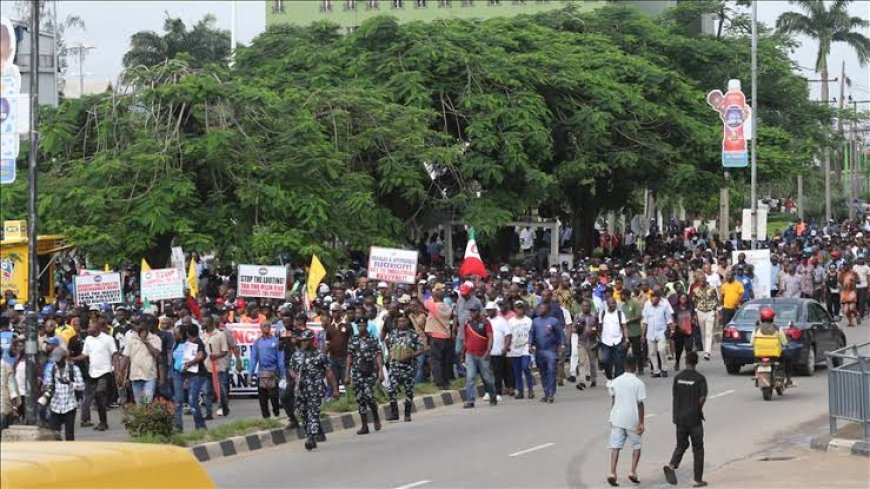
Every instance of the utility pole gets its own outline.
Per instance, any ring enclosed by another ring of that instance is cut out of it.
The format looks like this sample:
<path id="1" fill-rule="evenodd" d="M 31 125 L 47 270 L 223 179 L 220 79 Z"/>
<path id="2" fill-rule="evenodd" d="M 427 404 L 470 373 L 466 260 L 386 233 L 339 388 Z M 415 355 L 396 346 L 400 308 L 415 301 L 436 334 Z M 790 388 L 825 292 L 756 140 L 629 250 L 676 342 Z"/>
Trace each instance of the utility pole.
<path id="1" fill-rule="evenodd" d="M 237 0 L 232 0 L 231 3 L 231 47 L 229 65 L 231 67 L 233 66 L 235 57 L 235 53 L 237 45 L 236 28 L 237 4 Z"/>
<path id="2" fill-rule="evenodd" d="M 804 218 L 803 190 L 803 176 L 801 172 L 797 176 L 797 190 L 798 200 L 797 205 L 798 213 L 798 217 L 803 220 Z"/>
<path id="3" fill-rule="evenodd" d="M 838 119 L 838 132 L 842 137 L 844 133 L 843 122 L 843 115 L 845 99 L 845 87 L 847 79 L 845 73 L 845 59 L 841 66 L 841 75 L 839 81 L 839 110 L 837 119 Z M 834 170 L 837 177 L 837 181 L 840 182 L 843 177 L 843 172 L 847 169 L 843 167 L 844 159 L 836 158 L 834 166 Z"/>
<path id="4" fill-rule="evenodd" d="M 85 73 L 83 64 L 86 54 L 91 50 L 96 49 L 95 46 L 88 45 L 81 43 L 69 47 L 70 51 L 77 54 L 79 67 L 79 85 L 80 91 L 79 96 L 80 98 L 84 97 L 84 79 Z"/>
<path id="5" fill-rule="evenodd" d="M 757 250 L 757 232 L 758 228 L 757 215 L 757 124 L 758 101 L 757 88 L 758 83 L 757 74 L 757 45 L 758 41 L 757 30 L 757 0 L 753 0 L 752 5 L 751 30 L 752 37 L 751 42 L 751 91 L 752 105 L 751 120 L 752 121 L 751 148 L 751 250 Z"/>
<path id="6" fill-rule="evenodd" d="M 825 189 L 825 215 L 826 223 L 831 220 L 832 214 L 831 209 L 830 166 L 830 149 L 826 146 L 823 150 L 823 155 L 822 170 L 824 175 Z M 822 82 L 822 103 L 826 104 L 830 104 L 828 86 L 828 81 L 837 81 L 837 79 L 827 79 L 827 70 L 825 69 L 822 74 L 822 78 L 818 80 L 808 80 L 808 82 Z"/>
<path id="7" fill-rule="evenodd" d="M 29 73 L 30 95 L 30 117 L 29 136 L 31 149 L 29 153 L 28 196 L 28 294 L 29 310 L 26 315 L 25 336 L 25 368 L 27 390 L 29 394 L 26 398 L 25 413 L 26 424 L 35 426 L 37 422 L 37 401 L 38 395 L 36 358 L 38 349 L 37 316 L 39 305 L 39 265 L 37 251 L 37 211 L 36 207 L 37 185 L 37 167 L 39 143 L 38 125 L 39 107 L 39 94 L 38 71 L 39 49 L 40 0 L 31 0 L 30 37 L 30 65 Z"/>

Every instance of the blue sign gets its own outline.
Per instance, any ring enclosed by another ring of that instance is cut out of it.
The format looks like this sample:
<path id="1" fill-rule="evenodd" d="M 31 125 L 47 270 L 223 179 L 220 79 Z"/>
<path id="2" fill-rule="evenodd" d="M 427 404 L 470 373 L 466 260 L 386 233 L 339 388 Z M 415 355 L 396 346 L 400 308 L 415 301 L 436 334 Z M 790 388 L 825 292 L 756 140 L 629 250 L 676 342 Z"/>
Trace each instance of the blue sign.
<path id="1" fill-rule="evenodd" d="M 0 184 L 10 184 L 14 182 L 16 178 L 16 161 L 13 159 L 4 159 L 0 161 Z"/>
<path id="2" fill-rule="evenodd" d="M 741 168 L 749 166 L 749 160 L 748 153 L 744 152 L 722 152 L 722 166 L 725 168 Z"/>

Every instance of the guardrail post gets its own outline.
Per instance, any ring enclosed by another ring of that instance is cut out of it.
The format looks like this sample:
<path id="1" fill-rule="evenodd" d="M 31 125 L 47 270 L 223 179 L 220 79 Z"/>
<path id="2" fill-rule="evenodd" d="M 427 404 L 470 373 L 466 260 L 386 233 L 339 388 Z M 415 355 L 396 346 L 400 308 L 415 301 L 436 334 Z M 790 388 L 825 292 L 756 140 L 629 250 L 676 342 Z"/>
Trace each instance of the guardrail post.
<path id="1" fill-rule="evenodd" d="M 860 368 L 861 376 L 861 397 L 862 401 L 861 412 L 864 436 L 865 441 L 870 440 L 870 411 L 870 385 L 870 368 L 868 368 L 868 361 L 859 354 L 857 345 L 853 345 L 852 348 Z"/>

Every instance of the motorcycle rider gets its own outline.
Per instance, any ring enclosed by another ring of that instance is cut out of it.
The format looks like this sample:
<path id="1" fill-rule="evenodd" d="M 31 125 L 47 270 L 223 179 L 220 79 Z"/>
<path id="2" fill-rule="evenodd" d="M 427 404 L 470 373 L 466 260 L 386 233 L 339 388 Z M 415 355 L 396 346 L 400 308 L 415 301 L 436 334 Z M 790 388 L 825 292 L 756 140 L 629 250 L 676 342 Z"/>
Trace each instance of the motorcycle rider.
<path id="1" fill-rule="evenodd" d="M 778 337 L 780 343 L 783 347 L 788 344 L 788 340 L 783 330 L 778 327 L 774 324 L 775 312 L 773 308 L 767 307 L 763 307 L 759 313 L 759 321 L 755 330 L 750 339 L 750 344 L 754 347 L 756 338 L 765 336 L 769 337 L 774 336 Z M 791 386 L 792 382 L 790 374 L 790 366 L 785 355 L 780 355 L 779 360 L 783 366 L 786 380 L 786 386 Z"/>

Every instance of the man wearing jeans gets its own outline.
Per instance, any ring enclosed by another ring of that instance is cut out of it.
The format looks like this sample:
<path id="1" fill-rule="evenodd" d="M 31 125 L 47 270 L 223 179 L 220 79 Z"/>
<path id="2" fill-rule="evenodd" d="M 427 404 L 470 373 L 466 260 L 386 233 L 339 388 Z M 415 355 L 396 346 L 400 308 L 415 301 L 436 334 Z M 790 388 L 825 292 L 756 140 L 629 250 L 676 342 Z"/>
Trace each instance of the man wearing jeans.
<path id="1" fill-rule="evenodd" d="M 131 385 L 135 402 L 137 406 L 148 404 L 153 400 L 157 384 L 158 372 L 157 364 L 161 349 L 161 340 L 159 336 L 151 333 L 151 329 L 156 327 L 157 322 L 153 315 L 143 314 L 134 327 L 134 333 L 126 335 L 123 355 L 129 359 L 126 375 L 126 379 Z"/>
<path id="2" fill-rule="evenodd" d="M 213 411 L 213 396 L 217 398 L 220 404 L 220 409 L 216 412 L 221 417 L 229 414 L 228 399 L 228 393 L 225 387 L 227 383 L 230 350 L 227 339 L 227 335 L 215 328 L 215 319 L 207 314 L 201 321 L 204 329 L 203 340 L 206 350 L 207 358 L 205 366 L 209 376 L 206 380 L 204 387 L 204 403 L 206 411 L 205 420 L 211 420 Z M 215 380 L 217 380 L 217 392 L 215 388 Z"/>
<path id="3" fill-rule="evenodd" d="M 564 332 L 558 319 L 550 315 L 551 301 L 545 301 L 538 305 L 530 333 L 530 346 L 535 356 L 536 363 L 541 373 L 541 378 L 544 395 L 541 402 L 553 403 L 556 389 L 556 372 L 558 357 L 564 349 Z"/>
<path id="4" fill-rule="evenodd" d="M 478 303 L 471 305 L 469 309 L 470 317 L 464 328 L 465 332 L 464 353 L 464 362 L 466 369 L 465 401 L 464 408 L 473 408 L 477 394 L 476 389 L 476 379 L 479 372 L 483 381 L 491 405 L 497 405 L 497 396 L 495 391 L 490 361 L 490 354 L 493 342 L 493 331 L 490 322 L 481 315 L 481 307 Z"/>
<path id="5" fill-rule="evenodd" d="M 644 305 L 642 327 L 647 343 L 649 359 L 653 373 L 652 377 L 667 377 L 666 359 L 668 344 L 666 333 L 673 324 L 673 310 L 669 302 L 661 300 L 661 292 L 656 289 L 648 302 Z"/>
<path id="6" fill-rule="evenodd" d="M 617 309 L 616 300 L 611 296 L 606 299 L 606 309 L 600 313 L 601 333 L 601 353 L 606 377 L 609 382 L 623 373 L 622 360 L 622 352 L 623 344 L 627 342 L 628 336 L 625 323 L 622 312 Z"/>

